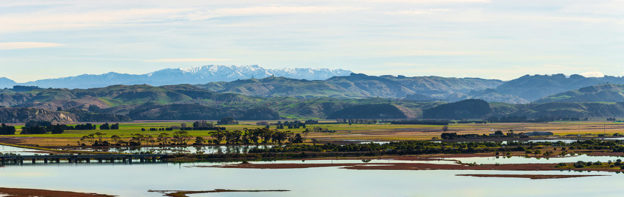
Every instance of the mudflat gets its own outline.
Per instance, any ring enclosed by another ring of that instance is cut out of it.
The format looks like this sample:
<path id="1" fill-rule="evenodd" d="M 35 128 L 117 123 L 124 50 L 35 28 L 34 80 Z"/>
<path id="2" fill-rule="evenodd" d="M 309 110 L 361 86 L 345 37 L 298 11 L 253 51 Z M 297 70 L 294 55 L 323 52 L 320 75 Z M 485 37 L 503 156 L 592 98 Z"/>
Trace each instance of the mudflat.
<path id="1" fill-rule="evenodd" d="M 301 163 L 287 163 L 263 164 L 243 163 L 241 164 L 218 165 L 202 166 L 193 166 L 197 167 L 234 168 L 267 169 L 289 169 L 306 168 L 329 167 L 341 167 L 345 169 L 358 170 L 497 170 L 520 171 L 543 171 L 566 170 L 614 172 L 621 170 L 606 168 L 594 168 L 590 169 L 586 168 L 562 168 L 557 166 L 557 164 L 545 163 L 510 164 L 482 164 L 478 165 L 460 164 L 441 164 L 419 163 L 313 163 L 309 164 Z"/>
<path id="2" fill-rule="evenodd" d="M 458 174 L 455 176 L 462 176 L 479 177 L 483 177 L 504 178 L 518 178 L 539 179 L 555 179 L 570 178 L 587 177 L 602 176 L 606 176 L 604 175 L 555 175 L 533 174 Z"/>
<path id="3" fill-rule="evenodd" d="M 5 195 L 9 197 L 30 197 L 34 196 L 41 197 L 113 197 L 114 195 L 99 194 L 93 193 L 83 193 L 68 191 L 45 190 L 41 189 L 17 188 L 8 188 L 0 187 L 0 195 L 4 196 Z"/>

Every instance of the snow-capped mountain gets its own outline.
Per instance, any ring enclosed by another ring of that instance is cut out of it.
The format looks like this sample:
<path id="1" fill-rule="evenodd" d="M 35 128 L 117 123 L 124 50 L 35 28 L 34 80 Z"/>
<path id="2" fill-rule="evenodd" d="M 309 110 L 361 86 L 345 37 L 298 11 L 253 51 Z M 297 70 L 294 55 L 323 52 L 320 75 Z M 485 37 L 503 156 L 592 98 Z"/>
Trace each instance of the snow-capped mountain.
<path id="1" fill-rule="evenodd" d="M 205 66 L 188 68 L 176 68 L 164 69 L 149 73 L 143 74 L 125 74 L 112 72 L 103 74 L 86 74 L 69 77 L 39 80 L 16 85 L 31 85 L 46 88 L 50 87 L 55 88 L 88 88 L 103 87 L 113 85 L 123 85 L 146 84 L 158 86 L 162 85 L 185 84 L 203 84 L 211 82 L 223 81 L 227 82 L 241 79 L 260 78 L 264 78 L 272 76 L 285 77 L 297 79 L 322 80 L 336 76 L 344 76 L 349 75 L 351 71 L 339 69 L 294 68 L 278 69 L 267 69 L 256 65 L 242 66 L 209 65 Z"/>

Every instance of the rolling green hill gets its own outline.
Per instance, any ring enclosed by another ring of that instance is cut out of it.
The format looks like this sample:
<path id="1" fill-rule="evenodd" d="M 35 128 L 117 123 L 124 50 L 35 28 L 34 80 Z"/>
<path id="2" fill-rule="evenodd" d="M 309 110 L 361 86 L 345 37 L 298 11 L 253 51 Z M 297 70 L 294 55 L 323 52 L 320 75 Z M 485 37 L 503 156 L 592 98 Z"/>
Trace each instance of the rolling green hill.
<path id="1" fill-rule="evenodd" d="M 339 111 L 363 105 L 385 105 L 396 106 L 392 114 L 371 112 L 372 116 L 365 116 L 369 118 L 378 118 L 382 119 L 397 118 L 418 118 L 422 107 L 435 104 L 435 102 L 419 102 L 370 98 L 357 99 L 319 97 L 302 98 L 290 97 L 254 97 L 231 93 L 219 93 L 189 85 L 160 86 L 138 85 L 119 85 L 102 88 L 84 89 L 35 89 L 28 91 L 16 91 L 9 89 L 0 90 L 1 105 L 7 110 L 12 112 L 19 111 L 39 110 L 46 113 L 60 113 L 70 118 L 63 119 L 45 115 L 43 119 L 59 121 L 96 121 L 143 120 L 207 119 L 218 119 L 226 117 L 232 117 L 239 119 L 269 120 L 284 118 L 330 118 L 355 117 L 347 113 L 342 116 L 334 115 Z M 25 116 L 18 113 L 6 113 L 3 120 L 15 122 L 23 121 Z"/>
<path id="2" fill-rule="evenodd" d="M 303 80 L 278 77 L 272 77 L 261 79 L 238 80 L 231 82 L 218 82 L 205 84 L 198 86 L 216 92 L 224 92 L 237 93 L 251 96 L 270 97 L 323 97 L 346 98 L 403 98 L 413 95 L 426 95 L 432 99 L 437 100 L 445 100 L 450 97 L 461 99 L 469 92 L 475 90 L 483 90 L 496 87 L 503 82 L 499 80 L 492 80 L 472 78 L 450 78 L 430 76 L 426 77 L 380 76 L 370 76 L 362 74 L 352 74 L 349 76 L 343 76 L 335 77 L 325 80 Z"/>
<path id="3" fill-rule="evenodd" d="M 530 102 L 549 96 L 585 87 L 606 84 L 624 84 L 624 77 L 605 76 L 603 77 L 586 77 L 579 75 L 574 75 L 566 76 L 562 74 L 556 74 L 552 75 L 526 75 L 521 77 L 504 83 L 494 89 L 494 92 L 501 95 L 506 95 L 518 97 Z"/>
<path id="4" fill-rule="evenodd" d="M 536 101 L 538 103 L 561 102 L 585 103 L 590 102 L 624 102 L 624 85 L 605 84 L 607 85 L 603 85 L 591 86 L 578 89 L 561 93 L 546 97 Z"/>
<path id="5" fill-rule="evenodd" d="M 151 86 L 147 85 L 119 85 L 102 88 L 84 89 L 36 89 L 18 90 L 6 89 L 0 90 L 0 121 L 9 122 L 20 122 L 31 119 L 72 122 L 81 121 L 169 120 L 198 119 L 220 119 L 226 117 L 231 117 L 242 120 L 307 119 L 452 119 L 456 120 L 471 119 L 488 119 L 492 121 L 538 121 L 561 120 L 578 120 L 590 118 L 624 117 L 624 103 L 617 102 L 623 87 L 618 85 L 593 86 L 553 96 L 551 102 L 526 104 L 490 103 L 483 100 L 470 99 L 452 103 L 437 101 L 425 101 L 416 99 L 362 98 L 329 97 L 313 96 L 303 97 L 293 93 L 289 96 L 256 97 L 227 92 L 217 92 L 191 85 Z M 275 80 L 282 84 L 289 84 L 293 79 L 279 78 L 263 80 Z M 291 90 L 295 92 L 302 90 Z"/>

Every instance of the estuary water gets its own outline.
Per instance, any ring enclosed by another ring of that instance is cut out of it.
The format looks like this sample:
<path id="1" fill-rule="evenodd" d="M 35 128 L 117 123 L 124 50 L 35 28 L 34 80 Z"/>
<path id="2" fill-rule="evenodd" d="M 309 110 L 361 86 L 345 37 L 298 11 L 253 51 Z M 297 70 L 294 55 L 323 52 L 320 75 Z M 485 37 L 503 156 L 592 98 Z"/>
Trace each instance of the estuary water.
<path id="1" fill-rule="evenodd" d="M 193 196 L 486 196 L 523 196 L 564 196 L 579 197 L 592 196 L 598 193 L 602 196 L 620 196 L 624 190 L 620 187 L 624 182 L 624 175 L 612 173 L 552 171 L 542 172 L 433 170 L 414 171 L 406 170 L 350 170 L 333 167 L 294 169 L 234 169 L 193 167 L 197 165 L 213 165 L 209 163 L 191 164 L 168 164 L 135 164 L 131 165 L 117 164 L 64 164 L 27 166 L 7 166 L 0 168 L 0 186 L 7 187 L 32 188 L 92 192 L 125 196 L 163 196 L 159 193 L 147 192 L 151 189 L 164 190 L 258 189 L 279 189 L 292 190 L 288 192 L 246 193 L 218 193 L 189 195 Z M 608 176 L 560 179 L 538 180 L 511 178 L 487 178 L 454 176 L 457 174 L 595 174 Z"/>
<path id="2" fill-rule="evenodd" d="M 18 155 L 46 155 L 49 153 L 45 153 L 37 150 L 21 148 L 17 147 L 8 146 L 0 145 L 0 154 L 6 154 L 13 155 L 11 154 Z"/>
<path id="3" fill-rule="evenodd" d="M 198 166 L 222 165 L 224 163 L 187 163 L 183 164 L 163 163 L 132 164 L 110 163 L 74 164 L 63 163 L 59 164 L 10 166 L 0 167 L 0 187 L 29 188 L 101 193 L 122 196 L 164 196 L 160 193 L 148 192 L 148 190 L 202 190 L 225 189 L 248 190 L 291 190 L 287 192 L 226 193 L 193 194 L 189 196 L 309 196 L 403 196 L 407 197 L 452 196 L 469 196 L 490 197 L 509 196 L 514 197 L 537 196 L 558 196 L 581 197 L 600 195 L 605 197 L 620 196 L 624 191 L 621 187 L 624 182 L 624 175 L 604 172 L 532 171 L 482 171 L 460 170 L 350 170 L 337 167 L 304 168 L 300 169 L 246 169 L 203 167 Z M 456 176 L 458 174 L 544 174 L 603 175 L 607 176 L 536 180 L 516 178 L 487 178 Z M 364 162 L 359 160 L 288 160 L 271 162 L 251 162 L 254 163 L 351 163 Z M 486 158 L 455 158 L 463 162 L 490 163 L 504 163 L 500 161 L 492 161 Z M 616 157 L 603 157 L 580 156 L 570 158 L 570 161 L 583 160 L 612 160 Z M 374 160 L 370 163 L 398 162 L 453 163 L 452 161 L 420 161 Z M 535 162 L 531 158 L 513 157 L 503 161 L 516 162 Z M 16 151 L 3 146 L 0 151 Z"/>

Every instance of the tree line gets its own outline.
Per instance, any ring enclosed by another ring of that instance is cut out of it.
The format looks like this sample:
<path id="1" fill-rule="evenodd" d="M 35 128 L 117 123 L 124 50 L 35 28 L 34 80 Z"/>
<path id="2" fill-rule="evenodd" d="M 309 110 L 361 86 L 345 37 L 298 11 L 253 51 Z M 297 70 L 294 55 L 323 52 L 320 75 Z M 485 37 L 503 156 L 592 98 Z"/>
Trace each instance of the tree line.
<path id="1" fill-rule="evenodd" d="M 303 143 L 305 138 L 300 134 L 294 134 L 289 131 L 281 131 L 264 128 L 258 128 L 254 129 L 248 129 L 228 131 L 229 130 L 217 130 L 204 137 L 200 136 L 192 137 L 187 130 L 174 131 L 173 134 L 167 133 L 162 133 L 155 135 L 137 133 L 131 134 L 129 138 L 125 138 L 115 135 L 105 138 L 106 134 L 98 132 L 83 136 L 77 143 L 81 146 L 85 146 L 89 144 L 92 146 L 140 146 L 144 145 L 151 146 L 177 146 L 196 145 L 251 145 L 270 144 Z"/>
<path id="2" fill-rule="evenodd" d="M 21 134 L 45 134 L 49 133 L 54 134 L 62 134 L 66 130 L 93 130 L 97 129 L 97 125 L 91 123 L 79 124 L 72 126 L 73 125 L 57 124 L 53 124 L 48 121 L 27 121 L 22 129 Z M 3 123 L 0 126 L 0 135 L 14 135 L 16 132 L 16 128 L 13 126 L 9 126 Z M 99 126 L 100 130 L 114 130 L 119 129 L 119 123 L 111 124 L 105 123 Z"/>
<path id="3" fill-rule="evenodd" d="M 10 126 L 3 123 L 2 123 L 0 127 L 0 135 L 13 135 L 15 134 L 16 130 L 14 126 Z"/>
<path id="4" fill-rule="evenodd" d="M 21 134 L 47 134 L 45 133 L 59 134 L 63 133 L 65 129 L 67 126 L 66 125 L 54 124 L 48 121 L 28 121 L 22 129 Z"/>
<path id="5" fill-rule="evenodd" d="M 562 142 L 544 142 L 534 143 L 508 142 L 506 145 L 501 142 L 446 142 L 418 141 L 406 141 L 392 142 L 384 144 L 366 143 L 368 144 L 349 144 L 345 145 L 327 144 L 318 145 L 314 144 L 289 144 L 285 146 L 278 146 L 268 149 L 251 149 L 249 153 L 281 153 L 304 152 L 361 152 L 374 155 L 391 154 L 435 154 L 446 153 L 450 154 L 461 153 L 506 152 L 521 151 L 529 153 L 542 154 L 540 150 L 546 147 L 555 147 L 561 149 L 563 156 L 570 150 L 606 150 L 614 152 L 624 152 L 624 146 L 623 142 L 613 141 L 585 140 L 587 141 L 580 141 L 567 144 Z M 542 155 L 548 157 L 551 153 L 545 150 Z"/>

